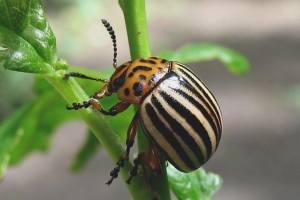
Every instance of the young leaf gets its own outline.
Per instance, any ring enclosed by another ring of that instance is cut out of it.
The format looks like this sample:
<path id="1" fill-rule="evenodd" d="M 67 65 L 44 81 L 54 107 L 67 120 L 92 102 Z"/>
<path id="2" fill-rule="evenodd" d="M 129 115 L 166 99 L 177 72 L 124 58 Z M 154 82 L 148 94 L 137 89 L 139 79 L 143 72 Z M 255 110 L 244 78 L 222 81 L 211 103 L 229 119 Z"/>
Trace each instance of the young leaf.
<path id="1" fill-rule="evenodd" d="M 4 0 L 0 0 L 0 35 L 0 45 L 6 49 L 1 51 L 0 62 L 5 61 L 4 67 L 11 70 L 33 73 L 50 73 L 54 70 L 50 68 L 56 65 L 56 40 L 46 19 L 43 12 L 40 0 L 12 0 L 8 1 Z"/>
<path id="2" fill-rule="evenodd" d="M 53 72 L 54 70 L 52 66 L 44 62 L 42 58 L 38 54 L 34 48 L 25 40 L 21 37 L 9 30 L 5 28 L 0 26 L 0 45 L 6 49 L 0 51 L 0 63 L 4 62 L 3 63 L 3 67 L 10 70 L 23 72 L 43 74 L 48 74 Z"/>
<path id="3" fill-rule="evenodd" d="M 173 166 L 169 164 L 167 169 L 169 184 L 172 190 L 176 196 L 179 200 L 209 200 L 215 191 L 222 185 L 222 181 L 221 177 L 215 174 L 211 173 L 207 174 L 203 168 L 199 168 L 199 169 L 193 172 L 189 173 L 183 173 L 176 170 Z"/>
<path id="4" fill-rule="evenodd" d="M 170 51 L 166 51 L 159 53 L 159 57 L 165 58 L 166 59 L 185 63 L 194 62 L 205 61 L 217 59 L 225 65 L 227 66 L 230 71 L 236 74 L 243 74 L 249 71 L 250 67 L 249 61 L 245 57 L 239 53 L 229 48 L 220 45 L 205 43 L 200 44 L 192 44 L 186 45 L 175 51 L 174 52 Z"/>
<path id="5" fill-rule="evenodd" d="M 1 12 L 0 21 L 0 25 L 10 30 L 20 36 L 33 46 L 37 51 L 44 61 L 50 64 L 54 64 L 56 61 L 56 40 L 54 35 L 49 25 L 42 9 L 41 0 L 9 0 L 11 1 L 4 0 L 0 0 L 0 14 Z"/>

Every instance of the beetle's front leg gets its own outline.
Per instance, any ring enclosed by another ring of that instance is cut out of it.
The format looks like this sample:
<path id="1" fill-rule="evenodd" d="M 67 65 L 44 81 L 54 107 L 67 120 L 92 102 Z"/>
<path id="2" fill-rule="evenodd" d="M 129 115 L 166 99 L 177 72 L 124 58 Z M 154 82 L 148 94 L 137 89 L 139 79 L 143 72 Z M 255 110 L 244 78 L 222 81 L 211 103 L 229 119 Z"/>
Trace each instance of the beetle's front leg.
<path id="1" fill-rule="evenodd" d="M 71 109 L 77 110 L 83 108 L 87 108 L 92 105 L 94 105 L 100 109 L 101 110 L 103 110 L 102 106 L 99 103 L 99 102 L 96 102 L 95 98 L 98 99 L 102 99 L 104 95 L 109 96 L 112 94 L 108 92 L 108 84 L 105 84 L 103 88 L 102 88 L 92 96 L 91 95 L 91 99 L 88 101 L 83 101 L 83 103 L 78 103 L 76 102 L 72 103 L 72 107 L 69 107 L 67 104 L 66 108 L 69 110 L 73 110 Z M 87 77 L 86 76 L 79 73 L 71 72 L 70 72 L 65 75 L 65 78 L 67 78 L 71 76 L 75 77 L 79 77 L 82 78 L 82 76 L 85 77 Z M 105 115 L 108 112 L 104 112 Z M 99 104 L 98 106 L 97 103 Z"/>

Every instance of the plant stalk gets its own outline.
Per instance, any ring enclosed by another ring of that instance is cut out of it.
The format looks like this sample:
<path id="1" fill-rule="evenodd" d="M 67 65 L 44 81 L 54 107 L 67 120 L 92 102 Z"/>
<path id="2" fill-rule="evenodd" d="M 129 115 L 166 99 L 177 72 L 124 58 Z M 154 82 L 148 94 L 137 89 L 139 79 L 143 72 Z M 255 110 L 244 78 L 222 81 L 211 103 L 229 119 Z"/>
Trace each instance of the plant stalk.
<path id="1" fill-rule="evenodd" d="M 143 0 L 119 0 L 119 3 L 123 11 L 127 30 L 128 40 L 130 48 L 131 59 L 134 60 L 139 58 L 150 57 L 151 55 L 150 44 L 148 34 L 147 23 L 146 18 L 145 1 Z M 170 191 L 167 177 L 165 161 L 164 157 L 157 151 L 160 161 L 163 172 L 161 175 L 154 177 L 150 175 L 150 184 L 152 188 L 152 194 L 160 199 L 168 200 L 172 198 L 170 198 Z M 138 151 L 147 151 L 148 144 L 148 140 L 139 125 L 137 136 L 138 144 Z M 135 110 L 138 111 L 138 106 L 135 106 Z M 137 189 L 136 192 L 140 192 Z"/>
<path id="2" fill-rule="evenodd" d="M 90 108 L 85 109 L 81 109 L 77 110 L 78 113 L 99 140 L 101 144 L 106 150 L 115 164 L 119 160 L 119 156 L 125 151 L 125 146 L 122 142 L 118 135 L 113 131 L 108 122 L 101 113 L 97 112 Z M 68 80 L 64 80 L 63 78 L 66 71 L 64 70 L 59 70 L 52 76 L 43 75 L 44 77 L 63 97 L 70 105 L 74 102 L 81 102 L 85 101 L 90 98 L 87 95 L 73 78 L 71 76 Z M 140 175 L 134 178 L 135 181 L 130 184 L 125 183 L 129 191 L 134 199 L 146 199 L 144 198 L 150 195 L 149 190 L 145 187 L 143 183 L 143 179 Z M 131 162 L 125 162 L 124 167 L 120 169 L 120 174 L 124 182 L 129 178 L 129 172 L 133 166 Z M 104 184 L 103 182 L 103 187 L 108 187 Z M 109 175 L 106 180 L 109 181 Z M 114 187 L 112 182 L 112 185 L 109 187 Z"/>

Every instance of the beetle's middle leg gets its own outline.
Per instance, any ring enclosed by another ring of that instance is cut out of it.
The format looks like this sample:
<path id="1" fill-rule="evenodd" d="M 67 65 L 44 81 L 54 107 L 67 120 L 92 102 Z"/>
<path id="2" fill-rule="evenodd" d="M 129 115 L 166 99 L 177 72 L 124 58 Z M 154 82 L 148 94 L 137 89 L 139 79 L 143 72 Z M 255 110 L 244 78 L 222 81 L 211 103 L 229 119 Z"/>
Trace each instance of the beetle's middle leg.
<path id="1" fill-rule="evenodd" d="M 129 159 L 129 155 L 131 147 L 133 146 L 135 137 L 136 136 L 138 117 L 138 113 L 136 113 L 128 129 L 127 134 L 126 144 L 126 148 L 125 152 L 121 155 L 118 162 L 116 163 L 117 167 L 114 168 L 110 173 L 111 179 L 105 184 L 109 185 L 112 183 L 113 179 L 117 178 L 120 170 L 120 168 L 124 166 L 124 161 Z"/>

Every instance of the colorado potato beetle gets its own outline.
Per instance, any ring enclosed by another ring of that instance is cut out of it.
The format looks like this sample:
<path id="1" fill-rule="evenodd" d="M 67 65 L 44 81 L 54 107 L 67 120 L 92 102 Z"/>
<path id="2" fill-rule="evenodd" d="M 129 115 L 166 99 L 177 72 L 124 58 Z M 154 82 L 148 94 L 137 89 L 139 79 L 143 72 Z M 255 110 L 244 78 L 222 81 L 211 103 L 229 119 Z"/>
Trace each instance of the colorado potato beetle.
<path id="1" fill-rule="evenodd" d="M 179 62 L 171 61 L 155 57 L 142 58 L 127 62 L 117 67 L 117 52 L 116 37 L 113 29 L 109 23 L 103 19 L 102 22 L 112 38 L 114 50 L 113 66 L 115 71 L 109 80 L 89 77 L 79 73 L 73 72 L 66 73 L 65 78 L 74 77 L 99 81 L 105 83 L 104 87 L 97 92 L 89 100 L 82 103 L 73 103 L 71 108 L 67 106 L 68 110 L 74 109 L 75 110 L 92 106 L 98 111 L 104 114 L 113 116 L 120 113 L 128 108 L 132 104 L 138 104 L 139 108 L 128 128 L 126 144 L 126 151 L 121 155 L 116 167 L 110 172 L 111 179 L 106 183 L 110 185 L 115 177 L 116 179 L 120 168 L 124 166 L 124 161 L 129 159 L 130 148 L 133 146 L 138 120 L 140 123 L 143 131 L 149 140 L 148 153 L 140 153 L 134 161 L 134 166 L 130 172 L 130 176 L 126 183 L 129 183 L 133 177 L 137 175 L 138 165 L 146 165 L 152 170 L 154 174 L 161 174 L 161 168 L 156 152 L 156 148 L 163 154 L 167 161 L 171 163 L 177 170 L 184 172 L 191 172 L 201 167 L 212 155 L 216 151 L 221 137 L 222 129 L 222 115 L 218 104 L 213 95 L 203 82 L 187 67 Z M 97 99 L 101 99 L 105 96 L 109 96 L 113 93 L 117 93 L 120 102 L 107 111 L 105 111 Z"/>

